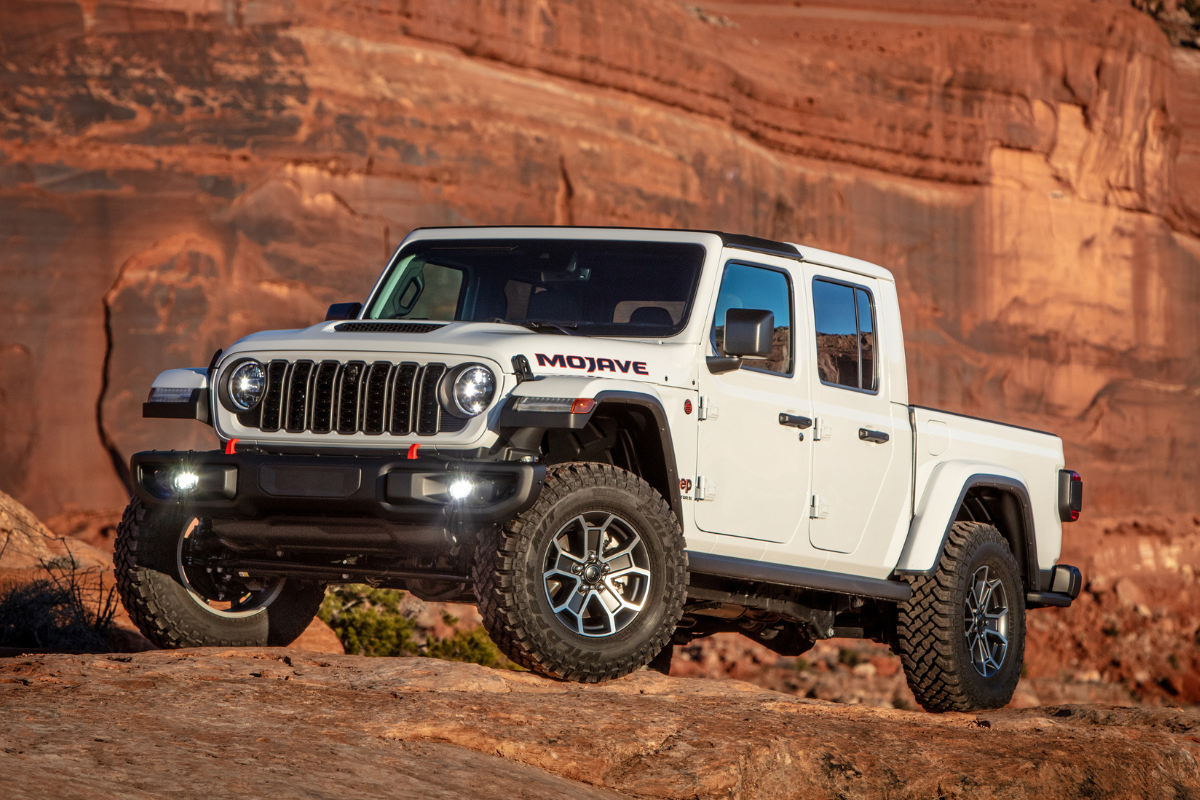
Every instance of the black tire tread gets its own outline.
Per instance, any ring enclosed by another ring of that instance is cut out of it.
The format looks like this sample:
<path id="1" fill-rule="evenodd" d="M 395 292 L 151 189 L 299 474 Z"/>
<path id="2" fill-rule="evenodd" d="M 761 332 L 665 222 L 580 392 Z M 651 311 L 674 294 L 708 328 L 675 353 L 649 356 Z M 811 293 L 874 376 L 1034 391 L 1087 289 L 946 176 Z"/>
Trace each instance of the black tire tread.
<path id="1" fill-rule="evenodd" d="M 955 657 L 953 615 L 962 613 L 956 601 L 954 587 L 976 550 L 985 543 L 999 544 L 1007 555 L 1013 574 L 1020 576 L 1020 571 L 1006 541 L 995 527 L 983 523 L 960 521 L 953 524 L 936 571 L 933 575 L 909 578 L 913 596 L 898 607 L 897 643 L 898 650 L 909 686 L 919 704 L 928 711 L 936 712 L 980 710 L 980 703 L 970 692 L 961 670 L 974 668 Z M 1019 663 L 1023 660 L 1024 633 L 1008 655 Z"/>
<path id="2" fill-rule="evenodd" d="M 621 677 L 647 664 L 667 646 L 682 614 L 688 580 L 685 541 L 680 523 L 663 497 L 642 478 L 625 470 L 606 464 L 591 462 L 572 462 L 550 466 L 543 489 L 532 507 L 503 526 L 482 531 L 478 537 L 474 562 L 474 576 L 477 605 L 485 626 L 497 647 L 517 664 L 548 677 L 592 684 Z M 524 610 L 516 595 L 518 590 L 516 568 L 521 541 L 548 514 L 552 506 L 570 494 L 595 485 L 622 489 L 636 496 L 642 509 L 670 521 L 667 551 L 682 555 L 675 564 L 670 564 L 665 597 L 669 614 L 660 629 L 633 654 L 619 661 L 596 662 L 582 657 L 581 651 L 546 637 L 548 622 Z"/>
<path id="3" fill-rule="evenodd" d="M 180 613 L 179 600 L 168 592 L 171 579 L 152 565 L 151 549 L 157 535 L 161 535 L 155 524 L 157 515 L 165 514 L 167 526 L 174 522 L 170 510 L 151 511 L 139 498 L 134 498 L 127 506 L 118 527 L 113 557 L 118 594 L 131 619 L 144 636 L 158 647 L 166 649 L 193 647 L 245 647 L 289 644 L 318 612 L 323 592 L 319 595 L 314 591 L 289 594 L 288 608 L 279 608 L 276 616 L 287 616 L 283 626 L 287 630 L 279 641 L 271 642 L 265 626 L 262 635 L 246 636 L 222 636 L 200 629 L 189 614 Z M 307 615 L 303 625 L 298 624 Z"/>

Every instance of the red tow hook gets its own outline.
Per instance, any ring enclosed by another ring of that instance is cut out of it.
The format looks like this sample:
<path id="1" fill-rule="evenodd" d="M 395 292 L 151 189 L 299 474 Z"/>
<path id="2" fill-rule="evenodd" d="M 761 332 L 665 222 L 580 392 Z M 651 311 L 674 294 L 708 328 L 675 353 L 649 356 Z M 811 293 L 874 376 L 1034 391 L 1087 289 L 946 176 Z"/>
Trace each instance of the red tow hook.
<path id="1" fill-rule="evenodd" d="M 227 442 L 224 453 L 227 455 L 231 455 L 235 454 L 235 448 L 236 444 L 240 441 L 240 439 L 234 438 Z"/>
<path id="2" fill-rule="evenodd" d="M 407 454 L 407 460 L 416 460 L 418 457 L 418 451 L 421 446 L 420 444 L 412 444 L 409 448 Z"/>

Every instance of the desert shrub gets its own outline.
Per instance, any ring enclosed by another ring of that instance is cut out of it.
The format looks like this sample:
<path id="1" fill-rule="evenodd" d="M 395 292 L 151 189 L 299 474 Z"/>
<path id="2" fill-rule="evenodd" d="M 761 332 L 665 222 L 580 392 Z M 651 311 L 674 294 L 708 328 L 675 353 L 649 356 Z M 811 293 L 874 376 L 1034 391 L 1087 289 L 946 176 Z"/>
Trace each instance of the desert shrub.
<path id="1" fill-rule="evenodd" d="M 424 637 L 415 620 L 405 614 L 400 607 L 405 592 L 359 585 L 329 587 L 318 616 L 333 629 L 348 653 L 371 656 L 424 656 L 446 660 L 480 664 L 489 667 L 519 669 L 497 649 L 481 626 L 467 631 L 456 631 L 452 636 L 441 638 L 432 635 Z M 451 627 L 459 622 L 457 618 L 443 610 L 441 619 Z"/>
<path id="2" fill-rule="evenodd" d="M 362 585 L 329 587 L 318 616 L 330 626 L 341 641 L 347 653 L 371 656 L 398 656 L 419 654 L 420 647 L 413 637 L 417 623 L 400 612 L 399 605 L 404 593 L 396 590 L 380 589 Z"/>
<path id="3" fill-rule="evenodd" d="M 445 660 L 480 664 L 484 666 L 507 669 L 518 669 L 520 668 L 501 653 L 481 625 L 467 631 L 456 631 L 453 636 L 446 638 L 429 637 L 422 655 Z"/>
<path id="4" fill-rule="evenodd" d="M 108 640 L 116 608 L 115 588 L 104 589 L 100 571 L 95 569 L 81 570 L 70 557 L 42 563 L 48 577 L 25 584 L 9 587 L 0 593 L 0 646 L 9 647 L 77 651 L 109 651 Z"/>
<path id="5" fill-rule="evenodd" d="M 838 659 L 839 663 L 848 667 L 852 668 L 864 662 L 862 655 L 856 650 L 849 648 L 844 648 L 839 651 Z"/>

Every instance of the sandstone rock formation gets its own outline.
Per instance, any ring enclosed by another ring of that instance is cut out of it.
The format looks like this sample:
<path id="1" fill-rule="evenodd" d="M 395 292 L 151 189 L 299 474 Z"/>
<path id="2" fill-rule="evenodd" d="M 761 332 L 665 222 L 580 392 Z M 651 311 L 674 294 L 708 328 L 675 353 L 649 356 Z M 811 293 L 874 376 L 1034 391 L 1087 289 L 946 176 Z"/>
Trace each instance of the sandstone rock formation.
<path id="1" fill-rule="evenodd" d="M 1200 717 L 1186 711 L 1083 706 L 941 715 L 835 705 L 789 697 L 744 684 L 668 678 L 644 671 L 601 687 L 559 683 L 531 675 L 430 660 L 305 655 L 278 649 L 225 651 L 209 649 L 108 656 L 48 656 L 0 660 L 0 790 L 9 798 L 168 796 L 185 798 L 247 793 L 271 797 L 364 796 L 583 798 L 975 797 L 1012 798 L 1076 796 L 1102 798 L 1189 796 L 1200 791 L 1197 738 Z"/>
<path id="2" fill-rule="evenodd" d="M 312 324 L 329 301 L 361 297 L 400 238 L 416 225 L 481 223 L 581 223 L 719 228 L 807 243 L 878 261 L 896 272 L 905 316 L 913 400 L 1056 431 L 1066 439 L 1069 463 L 1087 475 L 1089 506 L 1109 512 L 1194 510 L 1200 431 L 1194 410 L 1200 391 L 1200 276 L 1200 51 L 1173 46 L 1154 19 L 1121 0 L 1036 0 L 1015 4 L 874 0 L 822 4 L 600 0 L 585 3 L 385 2 L 158 0 L 8 0 L 0 35 L 0 485 L 43 516 L 111 511 L 123 505 L 122 473 L 129 453 L 148 447 L 212 447 L 212 434 L 199 424 L 139 419 L 150 378 L 162 368 L 207 364 L 213 350 L 254 329 Z"/>

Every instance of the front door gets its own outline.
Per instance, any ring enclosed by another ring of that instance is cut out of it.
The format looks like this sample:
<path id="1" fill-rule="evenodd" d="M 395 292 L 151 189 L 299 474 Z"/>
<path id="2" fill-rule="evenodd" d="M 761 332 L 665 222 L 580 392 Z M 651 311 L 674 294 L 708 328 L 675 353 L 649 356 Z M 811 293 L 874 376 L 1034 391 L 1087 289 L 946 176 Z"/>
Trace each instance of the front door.
<path id="1" fill-rule="evenodd" d="M 808 378 L 795 359 L 796 304 L 792 276 L 786 269 L 733 261 L 726 264 L 711 327 L 710 346 L 716 355 L 722 355 L 725 312 L 730 308 L 765 309 L 774 313 L 773 351 L 768 359 L 744 359 L 741 369 L 715 374 L 700 365 L 701 420 L 699 424 L 695 516 L 697 526 L 704 531 L 771 542 L 788 542 L 798 533 L 802 536 L 806 518 L 809 475 L 809 444 L 806 431 L 780 423 L 780 415 L 811 416 Z"/>
<path id="2" fill-rule="evenodd" d="M 813 265 L 809 274 L 814 327 L 809 341 L 815 341 L 816 367 L 811 381 L 816 421 L 813 448 L 814 469 L 813 496 L 810 502 L 810 542 L 815 548 L 838 553 L 854 553 L 877 510 L 876 519 L 893 525 L 900 508 L 876 509 L 897 455 L 889 397 L 881 384 L 876 299 L 878 294 L 876 280 Z M 909 458 L 908 451 L 899 454 L 899 458 Z"/>

